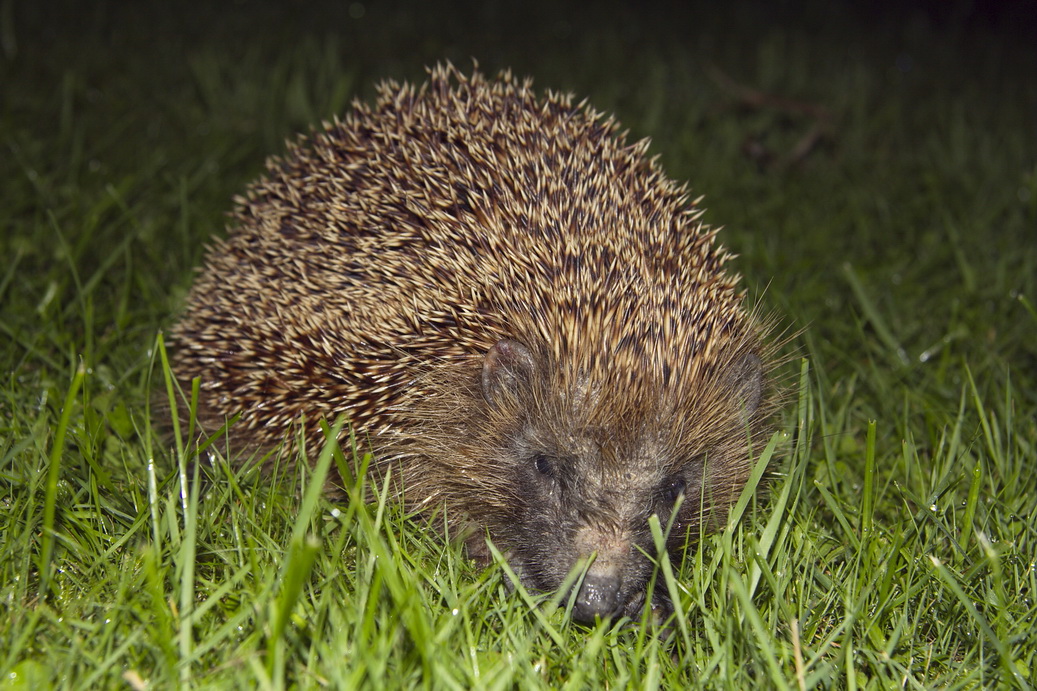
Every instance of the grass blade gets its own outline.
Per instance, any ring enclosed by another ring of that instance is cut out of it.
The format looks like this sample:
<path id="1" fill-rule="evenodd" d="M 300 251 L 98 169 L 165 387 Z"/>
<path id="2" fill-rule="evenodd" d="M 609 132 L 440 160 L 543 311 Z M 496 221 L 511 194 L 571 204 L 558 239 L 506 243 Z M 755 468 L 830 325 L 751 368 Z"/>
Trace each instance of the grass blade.
<path id="1" fill-rule="evenodd" d="M 60 411 L 59 421 L 50 453 L 46 480 L 40 556 L 39 560 L 40 582 L 39 595 L 42 600 L 50 590 L 54 552 L 56 507 L 58 486 L 67 433 L 76 398 L 85 378 L 85 366 L 81 361 L 73 376 Z"/>

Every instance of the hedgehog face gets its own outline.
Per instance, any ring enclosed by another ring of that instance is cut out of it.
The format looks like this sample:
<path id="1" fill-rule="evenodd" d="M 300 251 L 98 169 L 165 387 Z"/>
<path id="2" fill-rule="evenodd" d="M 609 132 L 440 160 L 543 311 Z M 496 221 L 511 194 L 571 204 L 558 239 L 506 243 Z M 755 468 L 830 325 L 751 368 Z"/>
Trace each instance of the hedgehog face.
<path id="1" fill-rule="evenodd" d="M 574 599 L 573 617 L 584 622 L 621 615 L 637 618 L 645 601 L 656 555 L 648 519 L 657 514 L 663 527 L 672 526 L 667 548 L 676 556 L 685 546 L 688 533 L 701 525 L 704 480 L 707 494 L 718 478 L 707 474 L 714 465 L 728 473 L 732 464 L 726 457 L 745 452 L 738 440 L 744 443 L 744 425 L 738 424 L 702 440 L 702 446 L 689 452 L 688 443 L 675 443 L 671 430 L 680 423 L 671 412 L 640 407 L 634 415 L 599 415 L 611 407 L 595 392 L 580 387 L 561 398 L 535 389 L 539 369 L 530 350 L 516 341 L 502 340 L 486 355 L 482 375 L 482 389 L 488 404 L 510 412 L 515 419 L 499 450 L 505 472 L 511 477 L 516 505 L 506 518 L 488 526 L 492 538 L 509 553 L 509 563 L 527 586 L 544 591 L 557 590 L 573 569 L 586 569 Z M 758 405 L 759 360 L 745 360 L 727 380 L 741 408 Z M 668 608 L 664 592 L 653 595 L 656 605 Z"/>
<path id="2" fill-rule="evenodd" d="M 650 432 L 640 439 L 615 445 L 607 429 L 566 429 L 553 420 L 530 418 L 520 428 L 506 453 L 512 465 L 518 503 L 516 520 L 493 531 L 496 538 L 508 545 L 511 564 L 526 584 L 543 591 L 555 591 L 574 568 L 587 568 L 574 601 L 573 617 L 591 623 L 596 617 L 639 616 L 656 555 L 649 528 L 648 517 L 658 515 L 663 527 L 669 524 L 677 500 L 687 492 L 694 493 L 701 482 L 701 466 L 689 465 L 675 471 L 659 458 L 667 453 L 657 442 L 658 435 Z"/>

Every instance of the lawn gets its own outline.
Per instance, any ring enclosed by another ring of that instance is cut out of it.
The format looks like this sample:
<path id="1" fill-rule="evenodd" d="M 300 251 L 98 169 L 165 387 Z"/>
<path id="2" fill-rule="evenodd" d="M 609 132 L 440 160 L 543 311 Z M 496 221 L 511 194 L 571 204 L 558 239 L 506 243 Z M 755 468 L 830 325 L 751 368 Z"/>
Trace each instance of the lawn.
<path id="1" fill-rule="evenodd" d="M 584 11 L 550 3 L 467 2 L 448 6 L 366 3 L 41 3 L 5 1 L 0 12 L 0 688 L 406 688 L 1030 688 L 1037 685 L 1037 211 L 1037 13 L 1029 2 L 879 4 L 878 8 L 813 2 L 642 9 L 614 1 Z M 573 91 L 651 142 L 671 178 L 688 181 L 731 251 L 751 303 L 776 314 L 791 338 L 778 376 L 787 398 L 758 467 L 768 471 L 745 495 L 728 527 L 690 547 L 681 568 L 661 564 L 657 577 L 679 605 L 663 630 L 643 621 L 572 624 L 565 599 L 513 589 L 505 568 L 478 569 L 457 546 L 445 546 L 375 488 L 379 501 L 328 501 L 318 490 L 330 464 L 364 464 L 363 448 L 312 450 L 309 466 L 260 475 L 253 466 L 228 469 L 215 445 L 199 450 L 154 432 L 150 393 L 165 390 L 163 331 L 175 319 L 208 240 L 222 232 L 231 201 L 294 134 L 346 110 L 354 98 L 369 99 L 381 78 L 423 80 L 424 66 L 447 58 L 469 71 L 473 55 L 486 73 L 509 67 L 544 89 Z"/>

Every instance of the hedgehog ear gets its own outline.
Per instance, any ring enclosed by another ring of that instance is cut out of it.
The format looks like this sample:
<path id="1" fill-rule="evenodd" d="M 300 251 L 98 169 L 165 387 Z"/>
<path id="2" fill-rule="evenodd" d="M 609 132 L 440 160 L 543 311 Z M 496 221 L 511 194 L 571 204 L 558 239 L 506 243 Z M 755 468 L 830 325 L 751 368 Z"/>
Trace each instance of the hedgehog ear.
<path id="1" fill-rule="evenodd" d="M 729 371 L 729 378 L 731 389 L 745 421 L 750 419 L 761 403 L 763 391 L 763 367 L 761 358 L 757 354 L 749 352 L 742 355 L 733 363 Z"/>
<path id="2" fill-rule="evenodd" d="M 484 358 L 481 379 L 483 395 L 490 404 L 499 404 L 502 396 L 513 395 L 520 388 L 531 380 L 535 366 L 533 356 L 528 347 L 517 341 L 509 339 L 501 339 L 489 350 Z"/>

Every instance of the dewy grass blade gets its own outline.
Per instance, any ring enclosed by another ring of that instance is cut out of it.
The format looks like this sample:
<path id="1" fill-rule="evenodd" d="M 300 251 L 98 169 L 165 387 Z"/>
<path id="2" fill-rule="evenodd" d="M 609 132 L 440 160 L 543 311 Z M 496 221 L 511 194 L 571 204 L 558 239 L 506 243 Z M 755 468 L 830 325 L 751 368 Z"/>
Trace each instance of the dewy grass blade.
<path id="1" fill-rule="evenodd" d="M 860 529 L 862 540 L 872 533 L 874 518 L 875 496 L 875 470 L 876 420 L 868 420 L 865 454 L 864 483 L 862 503 Z"/>
<path id="2" fill-rule="evenodd" d="M 54 549 L 56 508 L 58 485 L 67 432 L 76 398 L 85 378 L 85 366 L 81 361 L 74 374 L 66 394 L 60 413 L 59 421 L 50 454 L 46 479 L 40 558 L 39 564 L 40 576 L 39 596 L 43 600 L 49 592 Z"/>
<path id="3" fill-rule="evenodd" d="M 180 418 L 178 412 L 178 397 L 177 393 L 178 385 L 173 375 L 164 342 L 163 334 L 159 333 L 156 337 L 155 346 L 158 351 L 166 389 L 173 440 L 175 444 L 176 458 L 182 458 L 185 452 L 184 440 L 181 434 L 180 425 Z"/>
<path id="4" fill-rule="evenodd" d="M 1000 664 L 1011 683 L 1018 688 L 1027 690 L 1032 688 L 1019 671 L 1009 649 L 1005 644 L 995 633 L 986 619 L 977 609 L 971 598 L 965 592 L 954 576 L 938 558 L 930 556 L 934 571 L 966 610 L 971 618 L 979 628 L 984 636 L 997 652 Z"/>
<path id="5" fill-rule="evenodd" d="M 183 485 L 188 475 L 186 466 L 187 462 L 184 456 L 179 456 L 180 495 L 183 500 L 183 525 L 182 538 L 176 558 L 176 568 L 175 573 L 179 579 L 180 590 L 179 595 L 179 633 L 178 640 L 180 657 L 179 678 L 181 684 L 191 684 L 194 640 L 193 625 L 196 616 L 195 605 L 196 548 L 198 532 L 199 480 L 198 474 L 199 468 L 198 463 L 192 464 L 193 470 L 188 487 Z"/>
<path id="6" fill-rule="evenodd" d="M 506 559 L 492 542 L 487 541 L 487 546 L 495 563 L 504 570 L 507 577 L 517 593 L 534 616 L 542 629 L 559 647 L 564 646 L 564 641 L 560 633 L 547 619 L 538 602 L 534 599 L 508 564 Z"/>
<path id="7" fill-rule="evenodd" d="M 752 471 L 736 503 L 732 509 L 728 518 L 726 532 L 729 533 L 740 523 L 748 505 L 756 496 L 762 479 L 779 443 L 783 441 L 786 437 L 784 432 L 780 431 L 774 433 L 753 467 Z"/>
<path id="8" fill-rule="evenodd" d="M 748 621 L 755 637 L 755 646 L 763 655 L 773 688 L 784 689 L 790 688 L 784 676 L 774 648 L 774 638 L 772 629 L 765 624 L 752 600 L 746 585 L 739 575 L 732 573 L 728 582 L 733 593 L 741 608 L 742 614 Z"/>
<path id="9" fill-rule="evenodd" d="M 306 535 L 299 539 L 293 539 L 284 558 L 280 591 L 271 605 L 274 609 L 267 646 L 267 671 L 271 678 L 283 678 L 283 668 L 285 656 L 284 643 L 284 632 L 312 571 L 317 556 L 321 550 L 321 540 L 311 535 Z"/>
<path id="10" fill-rule="evenodd" d="M 273 605 L 274 609 L 267 645 L 267 672 L 271 679 L 282 679 L 284 659 L 283 638 L 286 627 L 307 582 L 322 546 L 321 540 L 308 532 L 323 493 L 328 473 L 336 453 L 340 453 L 338 442 L 346 419 L 342 415 L 331 429 L 324 420 L 320 421 L 325 440 L 325 445 L 311 474 L 294 526 L 288 550 L 282 564 L 279 593 Z"/>
<path id="11" fill-rule="evenodd" d="M 957 552 L 959 562 L 963 560 L 970 542 L 974 536 L 974 523 L 983 475 L 982 462 L 978 460 L 970 472 L 971 477 L 965 507 L 965 514 L 958 540 L 962 549 Z"/>
<path id="12" fill-rule="evenodd" d="M 908 365 L 909 359 L 905 350 L 895 337 L 878 308 L 868 293 L 852 265 L 847 261 L 843 266 L 843 274 L 850 286 L 860 305 L 866 319 L 872 326 L 883 345 L 895 354 L 901 365 Z"/>

